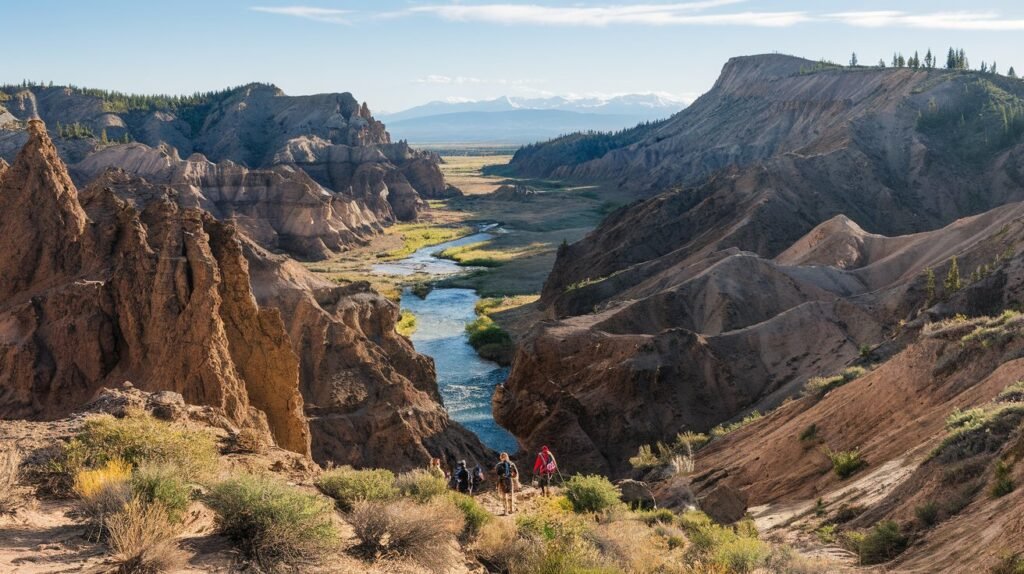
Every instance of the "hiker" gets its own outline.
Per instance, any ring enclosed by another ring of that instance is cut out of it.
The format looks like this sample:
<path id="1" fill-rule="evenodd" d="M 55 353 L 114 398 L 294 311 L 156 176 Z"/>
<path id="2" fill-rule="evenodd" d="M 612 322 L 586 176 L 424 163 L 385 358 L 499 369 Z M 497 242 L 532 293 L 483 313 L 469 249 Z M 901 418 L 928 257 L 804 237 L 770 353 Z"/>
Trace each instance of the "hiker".
<path id="1" fill-rule="evenodd" d="M 518 470 L 515 463 L 511 462 L 507 452 L 502 452 L 499 457 L 499 461 L 495 467 L 495 471 L 498 477 L 498 491 L 503 503 L 504 511 L 506 515 L 515 513 L 515 492 L 518 487 Z"/>
<path id="2" fill-rule="evenodd" d="M 472 490 L 471 495 L 481 490 L 483 482 L 485 482 L 486 478 L 483 469 L 478 465 L 476 465 L 472 473 Z"/>
<path id="3" fill-rule="evenodd" d="M 432 458 L 427 469 L 430 474 L 435 477 L 442 479 L 446 479 L 446 475 L 445 471 L 441 468 L 441 460 L 438 458 Z"/>
<path id="4" fill-rule="evenodd" d="M 548 495 L 553 475 L 558 472 L 557 462 L 547 445 L 542 447 L 536 458 L 533 468 L 533 474 L 538 478 L 544 496 Z"/>
<path id="5" fill-rule="evenodd" d="M 466 460 L 460 460 L 453 471 L 450 482 L 450 488 L 464 494 L 469 494 L 471 487 L 471 477 L 466 464 Z"/>

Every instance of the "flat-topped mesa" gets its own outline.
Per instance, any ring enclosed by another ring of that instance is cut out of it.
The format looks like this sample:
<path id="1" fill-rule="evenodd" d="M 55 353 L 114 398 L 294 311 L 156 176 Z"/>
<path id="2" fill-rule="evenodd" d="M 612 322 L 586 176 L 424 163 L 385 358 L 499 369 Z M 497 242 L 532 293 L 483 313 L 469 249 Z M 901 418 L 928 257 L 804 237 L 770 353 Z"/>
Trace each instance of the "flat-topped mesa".
<path id="1" fill-rule="evenodd" d="M 715 90 L 729 91 L 755 83 L 792 76 L 813 68 L 817 63 L 813 61 L 798 57 L 780 54 L 762 54 L 758 55 L 744 56 L 730 58 L 724 66 L 713 88 Z"/>

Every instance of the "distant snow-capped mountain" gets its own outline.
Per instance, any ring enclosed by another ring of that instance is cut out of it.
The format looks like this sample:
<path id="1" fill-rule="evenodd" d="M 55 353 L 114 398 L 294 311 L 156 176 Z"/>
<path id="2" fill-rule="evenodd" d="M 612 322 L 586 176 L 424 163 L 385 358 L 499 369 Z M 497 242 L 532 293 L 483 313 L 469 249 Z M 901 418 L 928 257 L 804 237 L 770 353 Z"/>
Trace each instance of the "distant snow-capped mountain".
<path id="1" fill-rule="evenodd" d="M 671 116 L 685 107 L 685 101 L 665 94 L 631 94 L 609 97 L 571 97 L 523 98 L 506 96 L 490 100 L 468 101 L 435 101 L 397 113 L 377 115 L 384 121 L 393 138 L 406 140 L 416 143 L 487 143 L 520 144 L 546 139 L 574 131 L 612 131 Z"/>
<path id="2" fill-rule="evenodd" d="M 557 110 L 608 115 L 627 115 L 648 116 L 652 119 L 662 118 L 679 111 L 686 105 L 686 101 L 667 94 L 651 93 L 649 94 L 632 94 L 604 97 L 573 97 L 557 96 L 541 98 L 528 98 L 504 96 L 490 100 L 460 101 L 435 101 L 391 114 L 377 114 L 381 119 L 393 122 L 421 117 L 462 112 L 501 112 L 517 110 Z"/>

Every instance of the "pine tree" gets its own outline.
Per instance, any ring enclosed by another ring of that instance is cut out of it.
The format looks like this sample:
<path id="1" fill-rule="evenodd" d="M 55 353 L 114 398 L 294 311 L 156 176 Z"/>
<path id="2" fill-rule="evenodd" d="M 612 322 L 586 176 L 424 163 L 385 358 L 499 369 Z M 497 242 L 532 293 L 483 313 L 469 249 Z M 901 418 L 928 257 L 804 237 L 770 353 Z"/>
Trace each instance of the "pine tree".
<path id="1" fill-rule="evenodd" d="M 920 68 L 920 61 L 919 54 L 916 50 L 915 52 L 912 61 L 912 66 L 915 70 Z"/>
<path id="2" fill-rule="evenodd" d="M 849 66 L 852 67 L 856 67 L 858 64 L 858 60 L 857 56 L 855 52 L 854 51 L 851 55 Z"/>
<path id="3" fill-rule="evenodd" d="M 898 59 L 898 67 L 902 68 L 906 66 L 906 61 L 905 57 L 900 53 Z"/>
<path id="4" fill-rule="evenodd" d="M 878 62 L 878 67 L 881 68 L 886 68 L 885 60 L 880 58 Z"/>
<path id="5" fill-rule="evenodd" d="M 935 301 L 936 289 L 936 279 L 934 271 L 930 266 L 925 269 L 927 306 L 929 306 Z"/>
<path id="6" fill-rule="evenodd" d="M 979 71 L 984 74 L 988 72 L 988 67 L 986 63 L 987 62 L 982 61 Z"/>
<path id="7" fill-rule="evenodd" d="M 957 57 L 954 50 L 951 46 L 948 51 L 946 68 L 951 70 L 957 68 Z"/>
<path id="8" fill-rule="evenodd" d="M 957 257 L 954 255 L 951 259 L 950 265 L 944 285 L 947 296 L 951 295 L 960 290 L 962 286 Z"/>
<path id="9" fill-rule="evenodd" d="M 934 68 L 935 63 L 935 59 L 929 47 L 926 53 L 924 64 L 925 62 L 925 67 L 929 69 Z"/>
<path id="10" fill-rule="evenodd" d="M 1011 66 L 1008 71 L 1007 74 L 1008 78 L 1016 79 L 1017 75 L 1013 66 Z"/>
<path id="11" fill-rule="evenodd" d="M 893 68 L 898 67 L 898 62 L 899 62 L 897 54 L 894 52 L 891 65 Z"/>
<path id="12" fill-rule="evenodd" d="M 990 73 L 994 75 L 998 75 L 998 68 L 997 64 L 994 60 L 990 68 Z"/>

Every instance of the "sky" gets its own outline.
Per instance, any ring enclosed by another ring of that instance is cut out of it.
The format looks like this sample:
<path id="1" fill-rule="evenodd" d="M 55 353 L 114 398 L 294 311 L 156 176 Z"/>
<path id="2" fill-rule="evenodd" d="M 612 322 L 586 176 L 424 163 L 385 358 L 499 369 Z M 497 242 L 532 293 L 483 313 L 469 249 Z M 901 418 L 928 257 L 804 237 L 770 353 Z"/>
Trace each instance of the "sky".
<path id="1" fill-rule="evenodd" d="M 0 20 L 7 49 L 0 59 L 0 82 L 41 81 L 142 93 L 192 93 L 259 81 L 275 84 L 290 94 L 350 91 L 375 112 L 394 112 L 434 100 L 485 99 L 497 97 L 592 96 L 659 92 L 690 101 L 711 87 L 724 63 L 732 56 L 777 52 L 846 63 L 854 51 L 862 64 L 891 59 L 894 50 L 909 55 L 929 48 L 943 56 L 950 45 L 965 48 L 972 64 L 996 61 L 1003 72 L 1013 64 L 1024 72 L 1024 2 L 1007 0 L 978 1 L 919 0 L 881 1 L 695 0 L 672 2 L 461 0 L 179 0 L 175 1 L 65 0 L 0 0 Z"/>

